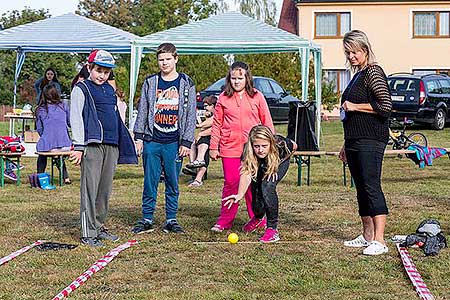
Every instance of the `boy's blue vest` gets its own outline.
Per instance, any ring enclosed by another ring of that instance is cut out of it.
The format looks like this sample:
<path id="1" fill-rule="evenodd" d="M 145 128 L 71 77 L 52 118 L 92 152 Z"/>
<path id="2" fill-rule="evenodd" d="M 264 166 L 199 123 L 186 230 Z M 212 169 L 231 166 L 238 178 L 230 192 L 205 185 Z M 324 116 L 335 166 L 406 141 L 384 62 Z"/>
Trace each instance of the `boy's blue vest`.
<path id="1" fill-rule="evenodd" d="M 88 87 L 93 83 L 88 80 L 76 84 L 83 92 L 85 99 L 82 115 L 83 115 L 84 131 L 85 142 L 103 143 L 103 132 L 102 127 L 98 119 L 96 108 L 92 93 L 93 89 Z M 118 110 L 116 110 L 116 118 L 118 122 L 119 144 L 119 155 L 118 164 L 137 164 L 138 162 L 134 143 L 130 135 L 119 114 Z M 107 83 L 105 83 L 105 88 L 113 88 Z"/>

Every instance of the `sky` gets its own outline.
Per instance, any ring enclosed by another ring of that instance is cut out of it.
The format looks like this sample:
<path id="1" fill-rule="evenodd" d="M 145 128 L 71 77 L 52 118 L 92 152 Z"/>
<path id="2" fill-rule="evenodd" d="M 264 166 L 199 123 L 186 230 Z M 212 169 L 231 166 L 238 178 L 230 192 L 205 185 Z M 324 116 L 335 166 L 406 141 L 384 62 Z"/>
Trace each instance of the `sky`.
<path id="1" fill-rule="evenodd" d="M 28 7 L 34 9 L 42 9 L 40 8 L 48 9 L 51 15 L 55 16 L 75 11 L 79 2 L 78 0 L 3 0 L 0 6 L 0 15 L 8 11 L 17 10 L 21 11 L 24 7 Z M 274 0 L 277 6 L 277 12 L 279 17 L 283 0 Z M 232 3 L 232 0 L 226 0 Z"/>

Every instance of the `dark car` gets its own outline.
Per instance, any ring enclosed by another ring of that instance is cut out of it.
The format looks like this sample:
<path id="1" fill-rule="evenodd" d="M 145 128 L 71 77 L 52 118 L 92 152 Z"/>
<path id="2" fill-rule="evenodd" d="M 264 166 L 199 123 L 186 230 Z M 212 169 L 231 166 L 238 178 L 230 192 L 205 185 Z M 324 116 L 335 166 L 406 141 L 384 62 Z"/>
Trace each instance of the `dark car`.
<path id="1" fill-rule="evenodd" d="M 406 118 L 414 120 L 417 123 L 424 123 L 431 124 L 431 127 L 437 130 L 442 130 L 449 119 L 449 114 L 448 110 L 450 106 L 450 77 L 442 74 L 415 75 L 407 73 L 391 74 L 388 78 L 389 87 L 391 92 L 392 104 L 392 111 L 391 118 L 400 119 Z"/>
<path id="2" fill-rule="evenodd" d="M 262 92 L 268 104 L 271 115 L 274 122 L 288 122 L 289 104 L 291 102 L 299 102 L 299 99 L 290 95 L 290 92 L 284 90 L 282 86 L 273 79 L 265 77 L 253 76 L 255 88 Z M 200 91 L 197 96 L 197 109 L 202 110 L 203 108 L 203 104 L 202 99 L 207 96 L 212 95 L 218 96 L 223 90 L 225 83 L 225 78 L 220 79 L 204 90 Z"/>

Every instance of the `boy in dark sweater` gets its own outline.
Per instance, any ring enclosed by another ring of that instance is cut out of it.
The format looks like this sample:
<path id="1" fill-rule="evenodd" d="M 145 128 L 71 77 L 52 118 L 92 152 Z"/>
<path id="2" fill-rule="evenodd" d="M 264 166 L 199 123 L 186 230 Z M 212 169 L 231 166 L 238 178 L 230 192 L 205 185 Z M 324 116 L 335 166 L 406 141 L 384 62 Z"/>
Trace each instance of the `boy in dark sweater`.
<path id="1" fill-rule="evenodd" d="M 164 232 L 180 233 L 184 232 L 177 220 L 179 190 L 178 177 L 181 167 L 181 158 L 189 155 L 191 145 L 194 140 L 194 133 L 196 122 L 196 112 L 195 87 L 192 80 L 185 74 L 176 72 L 176 65 L 178 57 L 175 45 L 168 43 L 162 43 L 157 50 L 157 59 L 160 72 L 149 76 L 144 82 L 136 120 L 134 130 L 137 151 L 143 155 L 144 179 L 144 186 L 142 198 L 142 208 L 143 218 L 136 223 L 132 230 L 133 233 L 138 234 L 154 230 L 153 219 L 156 203 L 158 185 L 162 169 L 164 169 L 166 221 L 162 228 Z"/>
<path id="2" fill-rule="evenodd" d="M 102 240 L 118 241 L 118 237 L 108 232 L 104 225 L 108 210 L 108 203 L 112 188 L 113 177 L 118 163 L 137 163 L 136 153 L 133 142 L 118 113 L 116 96 L 113 88 L 107 81 L 111 71 L 115 66 L 115 60 L 111 54 L 103 50 L 93 50 L 88 59 L 90 75 L 88 79 L 76 84 L 71 94 L 70 120 L 73 138 L 74 150 L 70 158 L 77 165 L 81 164 L 80 195 L 81 243 L 94 247 L 103 246 Z"/>

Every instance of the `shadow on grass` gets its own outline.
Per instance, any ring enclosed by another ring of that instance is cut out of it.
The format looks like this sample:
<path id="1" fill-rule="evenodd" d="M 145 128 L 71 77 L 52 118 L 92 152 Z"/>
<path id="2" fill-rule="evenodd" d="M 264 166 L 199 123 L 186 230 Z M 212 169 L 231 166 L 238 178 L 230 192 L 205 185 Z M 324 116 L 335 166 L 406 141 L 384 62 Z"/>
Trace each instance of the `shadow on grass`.
<path id="1" fill-rule="evenodd" d="M 49 226 L 55 228 L 59 232 L 64 232 L 64 234 L 68 235 L 75 240 L 78 240 L 80 235 L 79 230 L 80 226 L 79 219 L 79 214 L 74 214 L 65 210 L 52 209 L 48 209 L 40 213 L 38 219 L 40 224 Z"/>
<path id="2" fill-rule="evenodd" d="M 280 212 L 282 226 L 293 232 L 303 232 L 307 236 L 319 234 L 321 236 L 326 237 L 330 237 L 337 240 L 344 240 L 349 238 L 342 229 L 341 227 L 336 224 L 325 224 L 318 222 L 314 222 L 315 219 L 305 215 L 289 213 L 284 212 Z"/>

